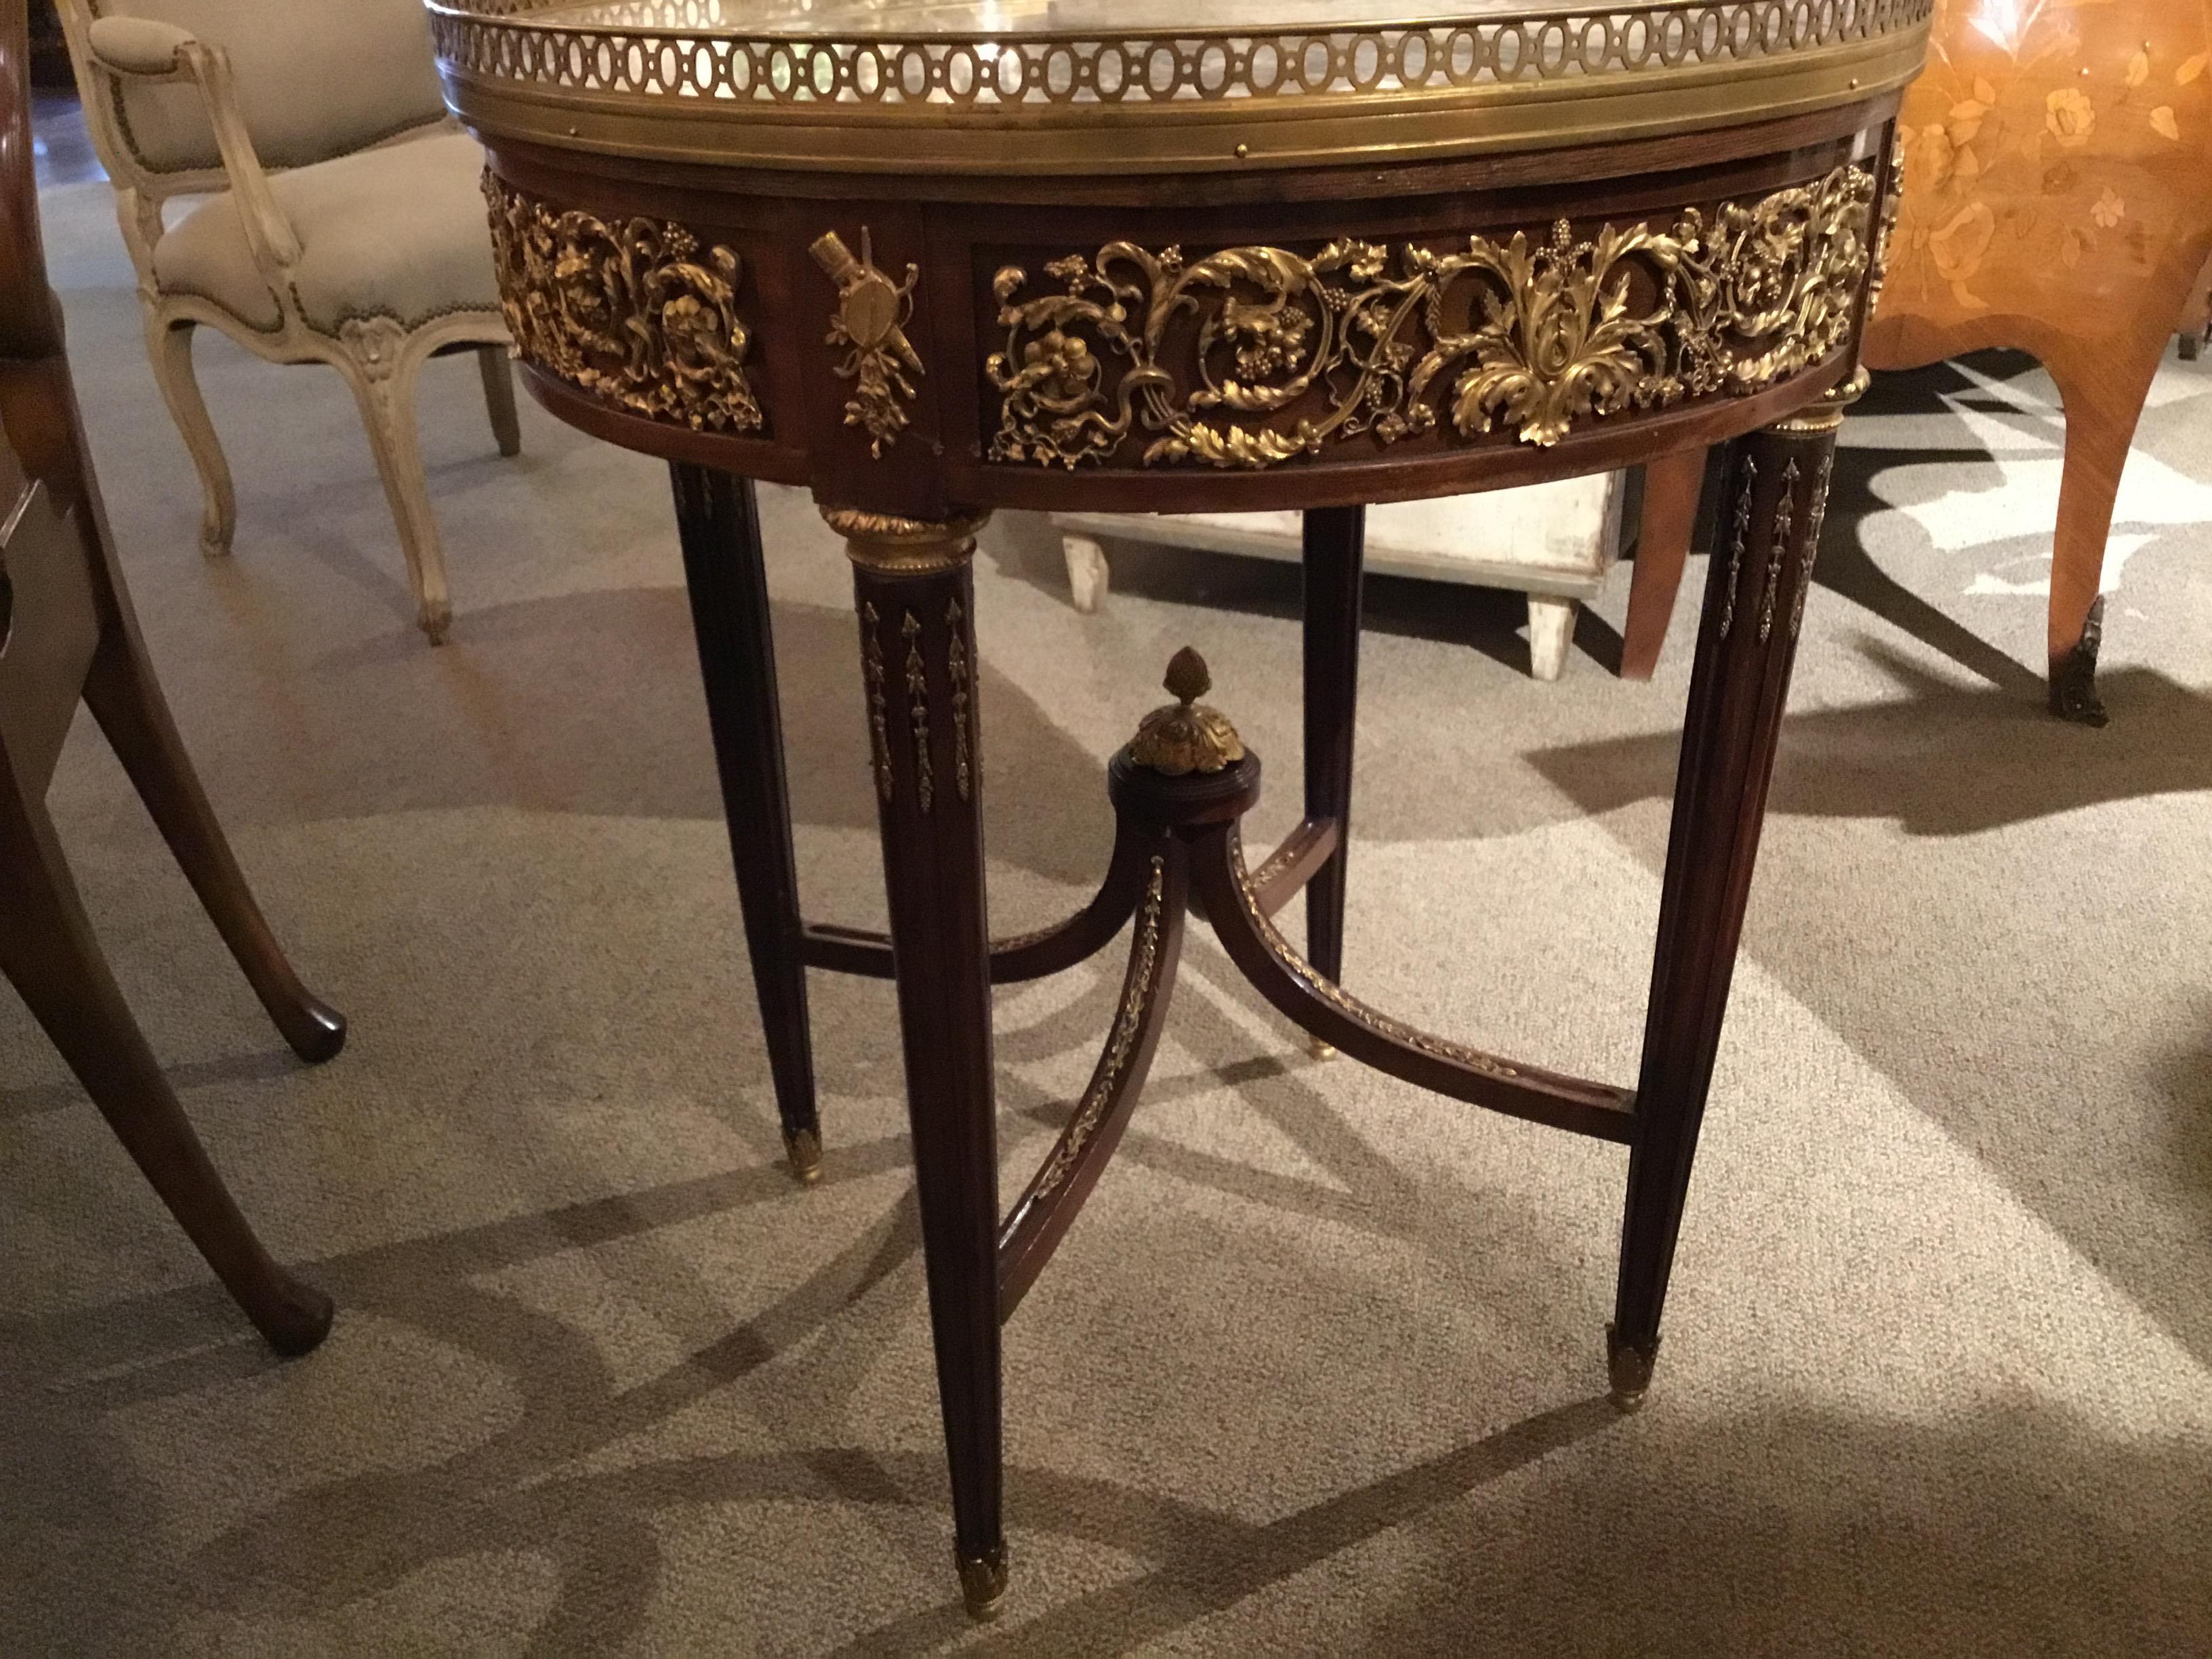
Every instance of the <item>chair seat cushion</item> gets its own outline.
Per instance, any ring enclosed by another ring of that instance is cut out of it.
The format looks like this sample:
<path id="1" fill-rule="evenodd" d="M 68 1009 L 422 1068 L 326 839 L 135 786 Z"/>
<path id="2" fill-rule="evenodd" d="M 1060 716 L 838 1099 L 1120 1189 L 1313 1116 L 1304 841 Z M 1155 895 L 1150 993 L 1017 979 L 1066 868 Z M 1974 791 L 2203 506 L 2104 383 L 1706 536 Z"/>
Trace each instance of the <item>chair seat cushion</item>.
<path id="1" fill-rule="evenodd" d="M 270 176 L 271 191 L 290 220 L 301 249 L 293 281 L 305 318 L 319 331 L 332 333 L 351 319 L 386 315 L 410 327 L 456 310 L 499 311 L 499 298 L 481 184 L 483 150 L 466 134 L 437 132 Z M 234 196 L 227 192 L 204 201 L 156 244 L 154 264 L 157 283 L 165 293 L 185 292 L 213 301 L 254 329 L 274 331 L 283 322 L 276 301 L 255 269 Z"/>

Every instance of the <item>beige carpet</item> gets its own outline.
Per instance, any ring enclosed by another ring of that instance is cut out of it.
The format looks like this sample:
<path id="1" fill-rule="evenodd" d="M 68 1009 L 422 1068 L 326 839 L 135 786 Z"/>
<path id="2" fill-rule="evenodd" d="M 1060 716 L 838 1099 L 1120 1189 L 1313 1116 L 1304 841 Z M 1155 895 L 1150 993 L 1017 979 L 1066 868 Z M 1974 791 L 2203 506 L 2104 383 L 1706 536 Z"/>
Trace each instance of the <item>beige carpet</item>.
<path id="1" fill-rule="evenodd" d="M 202 343 L 206 386 L 240 479 L 236 557 L 204 563 L 188 463 L 154 394 L 104 187 L 57 191 L 47 210 L 90 425 L 138 605 L 189 741 L 264 902 L 308 978 L 354 1021 L 337 1062 L 301 1069 L 268 1028 L 87 721 L 70 743 L 53 802 L 105 943 L 210 1146 L 268 1240 L 340 1299 L 329 1344 L 288 1366 L 258 1346 L 12 1000 L 0 1024 L 0 1655 L 44 1655 L 1250 1654 L 2203 1654 L 2212 1651 L 2212 366 L 2169 368 L 2139 441 L 2106 652 L 2110 730 L 2061 728 L 2038 709 L 2045 538 L 2057 456 L 2048 382 L 2016 358 L 1890 379 L 1855 426 L 1809 629 L 1652 1402 L 1623 1422 L 1601 1400 L 1622 1156 L 1309 1060 L 1199 937 L 1151 1089 L 1121 1158 L 1007 1338 L 1009 1503 L 1016 1572 L 1006 1623 L 979 1637 L 957 1612 L 888 987 L 815 977 L 829 1176 L 803 1194 L 781 1175 L 661 472 L 526 411 L 524 458 L 496 459 L 465 360 L 430 373 L 423 426 L 457 599 L 453 645 L 422 644 L 368 453 L 338 380 Z M 1656 684 L 1611 678 L 1625 572 L 1559 685 L 1530 683 L 1509 598 L 1377 580 L 1367 643 L 1348 981 L 1385 1007 L 1531 1058 L 1632 1081 L 1697 569 Z M 1276 784 L 1255 838 L 1287 825 L 1297 765 L 1294 571 L 1124 548 L 1106 612 L 1077 617 L 1043 526 L 1003 518 L 978 560 L 994 926 L 1011 932 L 1069 906 L 1109 844 L 1099 764 L 1149 705 L 1171 648 L 1194 641 Z M 807 902 L 817 917 L 866 924 L 881 904 L 843 562 L 803 498 L 765 495 Z M 1000 998 L 1006 1189 L 1039 1158 L 1107 1023 L 1117 958 Z"/>

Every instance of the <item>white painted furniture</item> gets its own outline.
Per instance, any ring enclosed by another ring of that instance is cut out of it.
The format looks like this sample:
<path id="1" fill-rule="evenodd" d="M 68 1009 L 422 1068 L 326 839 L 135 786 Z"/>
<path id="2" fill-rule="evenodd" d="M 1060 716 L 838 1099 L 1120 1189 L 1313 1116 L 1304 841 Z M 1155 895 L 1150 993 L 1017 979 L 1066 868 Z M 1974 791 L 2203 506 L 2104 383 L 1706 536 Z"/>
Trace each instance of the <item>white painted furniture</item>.
<path id="1" fill-rule="evenodd" d="M 1531 672 L 1538 681 L 1556 680 L 1565 668 L 1578 605 L 1600 592 L 1620 549 L 1622 474 L 1604 474 L 1484 494 L 1370 507 L 1366 515 L 1365 564 L 1370 572 L 1502 588 L 1527 594 Z M 1061 535 L 1074 607 L 1084 613 L 1095 611 L 1108 592 L 1109 574 L 1103 540 L 1143 541 L 1297 562 L 1302 556 L 1301 518 L 1295 511 L 1185 515 L 1054 514 L 1051 521 Z"/>
<path id="2" fill-rule="evenodd" d="M 61 0 L 61 14 L 93 143 L 116 189 L 123 235 L 136 266 L 154 375 L 204 483 L 203 551 L 228 553 L 236 522 L 232 477 L 192 371 L 195 327 L 210 325 L 270 362 L 325 363 L 338 369 L 355 395 L 395 521 L 422 629 L 434 644 L 443 639 L 452 616 L 445 569 L 416 434 L 414 393 L 421 364 L 448 350 L 477 350 L 491 424 L 502 455 L 520 447 L 507 345 L 481 185 L 483 151 L 446 113 L 420 0 Z M 177 198 L 192 201 L 172 224 L 163 206 Z"/>

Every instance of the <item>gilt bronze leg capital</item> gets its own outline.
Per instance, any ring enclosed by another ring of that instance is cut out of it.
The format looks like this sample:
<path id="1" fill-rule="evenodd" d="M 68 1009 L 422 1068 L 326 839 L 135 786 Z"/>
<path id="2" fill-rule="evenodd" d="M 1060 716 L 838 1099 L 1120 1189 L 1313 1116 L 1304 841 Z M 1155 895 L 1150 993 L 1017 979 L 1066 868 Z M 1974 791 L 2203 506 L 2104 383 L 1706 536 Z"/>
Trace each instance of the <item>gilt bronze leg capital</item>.
<path id="1" fill-rule="evenodd" d="M 846 540 L 848 555 L 856 567 L 884 574 L 921 575 L 965 566 L 974 556 L 975 534 L 989 519 L 988 510 L 958 514 L 942 520 L 920 520 L 860 509 L 824 506 L 820 510 L 830 526 Z"/>

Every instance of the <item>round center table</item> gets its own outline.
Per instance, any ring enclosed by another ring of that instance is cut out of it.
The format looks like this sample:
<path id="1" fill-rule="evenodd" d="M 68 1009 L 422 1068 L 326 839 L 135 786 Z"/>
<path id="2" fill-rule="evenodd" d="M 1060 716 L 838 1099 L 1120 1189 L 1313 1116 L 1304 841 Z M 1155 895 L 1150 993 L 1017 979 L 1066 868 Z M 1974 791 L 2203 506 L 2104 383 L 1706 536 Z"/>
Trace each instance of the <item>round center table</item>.
<path id="1" fill-rule="evenodd" d="M 1624 1409 L 1644 1395 L 1712 1069 L 1840 423 L 1894 205 L 1893 112 L 1923 57 L 1929 0 L 1723 0 L 1569 8 L 1474 0 L 433 0 L 433 30 L 450 103 L 489 149 L 486 187 L 507 317 L 530 389 L 553 414 L 595 436 L 668 459 L 751 958 L 793 1172 L 811 1179 L 822 1158 L 805 998 L 809 967 L 896 979 L 960 1579 L 969 1612 L 988 1617 L 1005 1595 L 1000 1332 L 1101 1176 L 1136 1100 L 1165 1017 L 1187 913 L 1203 915 L 1242 973 L 1314 1042 L 1453 1098 L 1627 1146 L 1626 1200 L 1608 1375 Z M 1340 988 L 1364 506 L 1613 470 L 1718 441 L 1732 445 L 1681 749 L 1641 1070 L 1634 1089 L 1573 1078 L 1413 1029 Z M 1255 866 L 1237 834 L 1261 775 L 1187 651 L 1169 669 L 1174 695 L 1108 767 L 1117 843 L 1095 897 L 1057 928 L 994 940 L 987 928 L 979 799 L 983 730 L 969 564 L 979 526 L 997 508 L 1121 512 L 1305 511 L 1305 820 Z M 889 898 L 889 935 L 808 924 L 799 907 L 753 479 L 808 487 L 849 551 Z M 1095 1072 L 1048 1158 L 1002 1215 L 994 1121 L 991 986 L 1066 969 L 1128 926 L 1129 967 Z M 1308 894 L 1304 955 L 1271 918 L 1301 888 Z"/>

